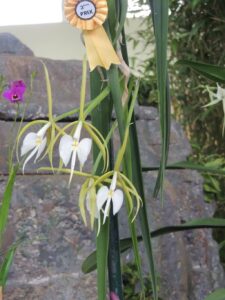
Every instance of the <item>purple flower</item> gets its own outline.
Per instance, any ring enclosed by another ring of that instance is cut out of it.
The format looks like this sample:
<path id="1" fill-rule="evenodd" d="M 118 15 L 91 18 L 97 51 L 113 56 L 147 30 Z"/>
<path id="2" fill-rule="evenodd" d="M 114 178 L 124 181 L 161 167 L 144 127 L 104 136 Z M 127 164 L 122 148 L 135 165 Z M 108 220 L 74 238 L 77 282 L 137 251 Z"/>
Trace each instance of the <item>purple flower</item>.
<path id="1" fill-rule="evenodd" d="M 119 298 L 114 292 L 110 292 L 110 300 L 119 300 Z"/>
<path id="2" fill-rule="evenodd" d="M 26 86 L 24 82 L 21 80 L 17 81 L 12 81 L 8 87 L 3 91 L 2 96 L 8 101 L 12 103 L 18 103 L 23 101 L 24 99 L 23 97 L 26 90 Z"/>

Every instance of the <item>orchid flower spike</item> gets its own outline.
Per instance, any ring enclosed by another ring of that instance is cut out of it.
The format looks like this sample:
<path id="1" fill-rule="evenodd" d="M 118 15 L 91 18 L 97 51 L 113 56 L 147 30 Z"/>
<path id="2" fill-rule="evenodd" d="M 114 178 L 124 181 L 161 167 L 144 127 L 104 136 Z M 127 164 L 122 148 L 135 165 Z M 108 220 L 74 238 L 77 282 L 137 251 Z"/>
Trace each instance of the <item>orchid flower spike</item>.
<path id="1" fill-rule="evenodd" d="M 51 125 L 51 123 L 49 122 L 43 126 L 37 133 L 31 132 L 26 135 L 23 141 L 21 149 L 21 156 L 23 156 L 29 152 L 31 152 L 30 153 L 24 162 L 23 167 L 23 172 L 24 174 L 24 170 L 27 163 L 32 157 L 36 155 L 34 162 L 36 162 L 43 152 L 46 146 L 47 142 L 47 137 L 45 136 L 47 131 Z"/>
<path id="2" fill-rule="evenodd" d="M 71 160 L 71 169 L 69 183 L 70 185 L 73 176 L 73 172 L 75 168 L 76 160 L 77 155 L 80 163 L 80 168 L 82 169 L 84 164 L 86 161 L 91 150 L 92 144 L 92 139 L 89 138 L 85 138 L 81 140 L 80 141 L 80 137 L 82 128 L 82 122 L 81 120 L 78 124 L 74 134 L 72 138 L 70 135 L 66 134 L 61 138 L 59 146 L 59 153 L 60 157 L 62 160 L 64 165 L 67 166 L 70 160 Z"/>
<path id="3" fill-rule="evenodd" d="M 116 189 L 117 181 L 117 174 L 116 170 L 113 174 L 113 177 L 111 183 L 110 188 L 104 185 L 98 190 L 97 195 L 97 205 L 98 211 L 102 210 L 104 213 L 103 224 L 104 224 L 109 214 L 111 201 L 113 205 L 113 215 L 117 214 L 122 206 L 124 197 L 123 192 L 122 190 L 118 189 Z M 103 207 L 104 203 L 105 205 L 104 209 Z"/>

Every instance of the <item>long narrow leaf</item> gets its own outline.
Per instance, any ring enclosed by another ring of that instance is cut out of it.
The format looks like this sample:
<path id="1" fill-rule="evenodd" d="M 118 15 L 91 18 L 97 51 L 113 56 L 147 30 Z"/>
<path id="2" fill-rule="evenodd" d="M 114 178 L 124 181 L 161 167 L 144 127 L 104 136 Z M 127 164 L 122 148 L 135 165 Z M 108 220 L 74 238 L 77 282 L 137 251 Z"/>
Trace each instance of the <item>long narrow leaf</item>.
<path id="1" fill-rule="evenodd" d="M 170 226 L 163 227 L 151 232 L 151 237 L 154 238 L 167 234 L 172 233 L 189 230 L 200 229 L 221 228 L 225 228 L 225 219 L 215 218 L 205 218 L 203 219 L 196 219 L 185 223 L 180 225 Z M 85 260 L 82 265 L 82 271 L 85 273 L 89 273 L 95 270 L 96 268 L 96 251 L 95 251 L 89 255 Z M 121 253 L 122 253 L 132 248 L 132 239 L 130 238 L 125 238 L 120 241 L 120 249 Z M 139 235 L 138 240 L 139 242 L 143 241 L 143 238 Z"/>
<path id="2" fill-rule="evenodd" d="M 107 292 L 107 286 L 106 282 L 107 276 L 108 249 L 109 245 L 109 225 L 108 220 L 101 228 L 99 235 L 98 234 L 96 242 L 97 248 L 97 272 L 98 294 L 98 300 L 105 300 Z M 112 106 L 108 98 L 107 100 L 98 105 L 92 113 L 92 124 L 100 131 L 104 138 L 106 138 L 110 129 L 110 125 Z M 93 71 L 90 75 L 91 94 L 91 98 L 94 99 L 100 94 L 103 87 L 102 82 L 100 75 L 98 71 Z M 96 171 L 96 175 L 101 175 L 104 163 L 102 159 L 101 160 Z M 94 162 L 98 158 L 99 152 L 98 148 L 94 144 Z"/>
<path id="3" fill-rule="evenodd" d="M 156 276 L 154 260 L 152 246 L 150 231 L 148 220 L 146 204 L 143 181 L 140 156 L 139 145 L 136 124 L 135 117 L 133 113 L 132 120 L 130 128 L 130 141 L 131 155 L 131 159 L 129 159 L 129 166 L 131 166 L 132 180 L 136 189 L 141 197 L 143 204 L 139 212 L 139 217 L 141 229 L 142 234 L 148 260 L 148 265 L 152 283 L 153 295 L 155 300 L 158 298 L 157 291 L 157 278 Z M 124 29 L 122 32 L 122 38 L 123 36 L 121 47 L 121 51 L 123 55 L 125 61 L 127 65 L 129 65 L 125 34 Z M 136 255 L 136 262 L 138 258 L 138 255 Z M 135 238 L 138 241 L 137 235 Z"/>
<path id="4" fill-rule="evenodd" d="M 182 161 L 184 162 L 178 162 L 173 164 L 167 165 L 166 169 L 170 170 L 187 169 L 194 170 L 198 171 L 202 173 L 206 173 L 215 175 L 220 176 L 224 176 L 225 174 L 225 169 L 217 168 L 210 167 L 187 161 Z M 145 172 L 157 170 L 160 168 L 158 167 L 145 167 L 141 169 L 143 170 L 141 171 Z"/>
<path id="5" fill-rule="evenodd" d="M 4 287 L 6 283 L 8 278 L 8 274 L 14 258 L 15 253 L 19 245 L 24 241 L 25 237 L 22 237 L 10 247 L 6 253 L 2 264 L 0 268 L 0 287 Z"/>
<path id="6" fill-rule="evenodd" d="M 121 34 L 124 27 L 124 24 L 126 20 L 127 11 L 128 7 L 128 2 L 127 0 L 123 0 L 119 2 L 121 3 L 120 7 L 120 12 L 119 21 L 119 25 L 117 29 L 116 34 L 114 41 L 114 43 L 115 45 L 117 41 Z"/>
<path id="7" fill-rule="evenodd" d="M 221 83 L 225 83 L 225 67 L 218 66 L 204 63 L 200 62 L 191 61 L 185 60 L 181 60 L 176 63 L 182 65 L 183 65 L 191 68 L 200 74 L 209 79 L 216 82 Z"/>
<path id="8" fill-rule="evenodd" d="M 205 300 L 225 300 L 225 289 L 219 289 L 217 290 L 209 295 L 209 296 L 206 297 Z"/>
<path id="9" fill-rule="evenodd" d="M 109 84 L 111 88 L 111 93 L 115 109 L 118 125 L 121 143 L 122 145 L 125 139 L 126 129 L 126 121 L 123 113 L 125 109 L 122 106 L 122 95 L 118 78 L 118 71 L 114 66 L 108 71 L 109 80 Z M 142 288 L 144 288 L 143 279 L 142 281 L 141 261 L 140 256 L 137 245 L 138 245 L 137 240 L 137 235 L 135 225 L 129 217 L 129 227 L 131 234 L 132 239 L 135 262 L 137 266 L 138 272 L 141 282 Z M 123 165 L 123 172 L 132 182 L 133 178 L 132 162 L 139 158 L 131 159 L 131 154 L 132 148 L 131 146 L 131 151 L 127 146 L 124 154 Z M 127 207 L 128 213 L 129 215 L 129 207 Z M 138 147 L 137 143 L 135 146 Z M 129 115 L 128 118 L 129 120 Z"/>
<path id="10" fill-rule="evenodd" d="M 154 191 L 154 197 L 158 197 L 157 196 L 160 191 L 161 202 L 163 199 L 163 186 L 165 169 L 168 155 L 169 147 L 170 125 L 170 113 L 169 94 L 167 70 L 167 45 L 168 23 L 168 9 L 169 5 L 168 0 L 150 0 L 150 3 L 152 11 L 154 29 L 156 44 L 156 66 L 158 87 L 159 99 L 160 122 L 162 143 L 161 152 L 161 157 L 159 173 L 157 179 Z"/>
<path id="11" fill-rule="evenodd" d="M 7 223 L 9 210 L 11 201 L 12 195 L 13 190 L 16 176 L 19 166 L 20 165 L 17 165 L 12 167 L 4 193 L 2 200 L 2 203 L 0 209 L 0 241 L 2 241 L 2 239 L 6 226 Z"/>

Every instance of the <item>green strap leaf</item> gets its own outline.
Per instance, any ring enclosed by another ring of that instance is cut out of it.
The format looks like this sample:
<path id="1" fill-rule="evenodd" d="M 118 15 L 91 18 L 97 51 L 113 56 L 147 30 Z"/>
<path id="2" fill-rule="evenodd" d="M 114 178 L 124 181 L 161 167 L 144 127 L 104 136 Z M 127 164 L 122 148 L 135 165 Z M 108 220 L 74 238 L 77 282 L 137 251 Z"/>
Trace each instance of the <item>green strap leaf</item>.
<path id="1" fill-rule="evenodd" d="M 158 197 L 157 196 L 160 191 L 160 198 L 163 202 L 163 186 L 166 163 L 167 162 L 169 147 L 170 125 L 170 110 L 168 81 L 167 70 L 167 46 L 168 24 L 168 20 L 169 0 L 150 0 L 150 2 L 152 13 L 153 23 L 156 42 L 156 65 L 157 77 L 159 100 L 160 123 L 161 131 L 161 136 L 162 142 L 160 167 L 154 191 L 154 197 Z"/>
<path id="2" fill-rule="evenodd" d="M 114 46 L 115 45 L 122 32 L 122 30 L 123 30 L 126 19 L 127 12 L 128 8 L 128 2 L 127 0 L 124 0 L 120 1 L 120 9 L 119 24 L 118 29 L 117 29 L 115 38 L 113 42 Z"/>
<path id="3" fill-rule="evenodd" d="M 2 203 L 0 209 L 0 245 L 1 243 L 6 226 L 7 223 L 9 210 L 12 196 L 15 180 L 19 165 L 17 165 L 12 167 L 8 180 L 4 193 L 2 200 Z"/>
<path id="4" fill-rule="evenodd" d="M 225 169 L 221 168 L 210 167 L 192 162 L 186 161 L 182 161 L 184 162 L 178 162 L 173 164 L 167 165 L 166 169 L 170 170 L 185 169 L 195 170 L 198 171 L 202 173 L 206 173 L 215 175 L 220 176 L 224 176 L 225 174 Z M 142 168 L 142 171 L 145 172 L 157 170 L 159 169 L 159 166 L 155 167 L 146 167 Z"/>
<path id="5" fill-rule="evenodd" d="M 220 83 L 225 83 L 225 68 L 220 66 L 213 65 L 200 62 L 191 61 L 187 60 L 181 60 L 177 62 L 177 64 L 189 67 L 205 77 L 213 81 Z"/>
<path id="6" fill-rule="evenodd" d="M 151 232 L 151 237 L 154 238 L 167 234 L 177 232 L 189 230 L 200 229 L 207 228 L 205 229 L 216 228 L 225 228 L 225 219 L 215 218 L 204 218 L 202 219 L 195 219 L 180 225 L 163 227 Z M 96 268 L 96 251 L 95 251 L 89 255 L 85 260 L 82 265 L 82 271 L 85 273 L 89 273 L 95 270 Z M 122 253 L 132 248 L 132 239 L 130 238 L 125 238 L 120 241 L 120 249 L 121 253 Z M 139 242 L 143 241 L 143 237 L 139 236 L 138 239 Z M 211 299 L 207 299 L 205 300 L 209 300 Z"/>
<path id="7" fill-rule="evenodd" d="M 102 226 L 100 231 L 97 237 L 96 245 L 97 249 L 97 273 L 98 295 L 98 300 L 105 300 L 107 292 L 107 266 L 108 258 L 109 236 L 109 226 L 108 221 Z M 100 131 L 104 138 L 106 138 L 110 129 L 110 124 L 112 108 L 112 103 L 111 105 L 110 100 L 107 96 L 106 100 L 97 106 L 95 108 L 92 112 L 92 124 Z M 90 73 L 91 98 L 96 99 L 101 92 L 104 87 L 100 73 L 96 70 Z M 104 168 L 104 164 L 103 160 L 101 160 L 96 171 L 96 175 L 102 176 L 102 169 Z M 93 150 L 94 161 L 98 158 L 99 152 L 97 145 L 93 145 Z M 105 90 L 108 95 L 108 91 L 106 88 Z M 106 95 L 103 96 L 106 97 Z"/>
<path id="8" fill-rule="evenodd" d="M 209 295 L 209 296 L 206 297 L 205 300 L 225 300 L 225 289 L 219 289 L 217 290 Z"/>
<path id="9" fill-rule="evenodd" d="M 2 264 L 0 268 L 0 287 L 4 287 L 6 283 L 8 278 L 8 274 L 14 258 L 15 253 L 19 245 L 24 241 L 25 237 L 22 237 L 14 244 L 10 247 L 6 253 L 5 257 Z"/>

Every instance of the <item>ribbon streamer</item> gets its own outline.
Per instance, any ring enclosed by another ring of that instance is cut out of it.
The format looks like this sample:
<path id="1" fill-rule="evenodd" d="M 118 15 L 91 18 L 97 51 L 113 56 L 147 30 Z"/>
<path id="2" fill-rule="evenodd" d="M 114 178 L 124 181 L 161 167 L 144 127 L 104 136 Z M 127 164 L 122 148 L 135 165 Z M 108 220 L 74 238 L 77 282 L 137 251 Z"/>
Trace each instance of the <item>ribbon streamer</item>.
<path id="1" fill-rule="evenodd" d="M 120 64 L 120 61 L 102 25 L 106 19 L 108 14 L 108 8 L 106 0 L 66 0 L 64 6 L 65 15 L 67 19 L 71 25 L 82 30 L 89 63 L 91 71 L 95 69 L 95 67 L 99 66 L 103 67 L 108 70 L 111 64 Z"/>

